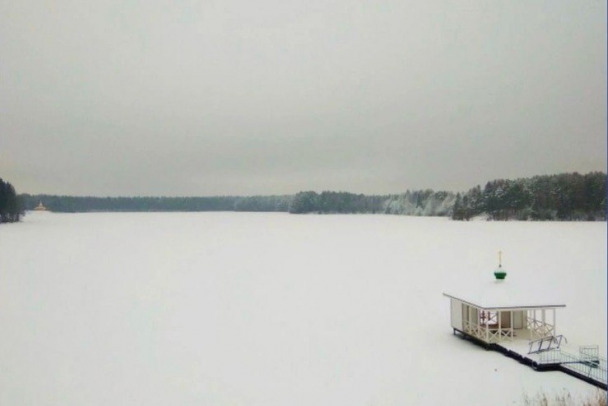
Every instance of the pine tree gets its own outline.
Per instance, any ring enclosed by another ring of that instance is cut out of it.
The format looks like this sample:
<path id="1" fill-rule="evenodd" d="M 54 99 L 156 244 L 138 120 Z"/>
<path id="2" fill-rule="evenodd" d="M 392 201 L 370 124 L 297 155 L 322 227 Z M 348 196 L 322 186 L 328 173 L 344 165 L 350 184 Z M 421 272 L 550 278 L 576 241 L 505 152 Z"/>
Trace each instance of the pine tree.
<path id="1" fill-rule="evenodd" d="M 14 187 L 10 183 L 3 181 L 0 177 L 0 223 L 5 222 L 15 222 L 19 221 L 23 211 L 21 199 L 18 197 Z"/>

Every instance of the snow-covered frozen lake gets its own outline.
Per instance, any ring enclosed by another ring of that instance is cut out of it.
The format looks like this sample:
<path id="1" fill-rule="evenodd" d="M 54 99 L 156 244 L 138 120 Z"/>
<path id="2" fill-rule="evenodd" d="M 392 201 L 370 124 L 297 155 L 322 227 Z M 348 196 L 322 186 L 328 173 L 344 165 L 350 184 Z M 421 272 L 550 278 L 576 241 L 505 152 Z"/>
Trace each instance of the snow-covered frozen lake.
<path id="1" fill-rule="evenodd" d="M 508 280 L 525 279 L 541 293 L 551 289 L 568 305 L 558 313 L 558 330 L 572 343 L 599 344 L 601 354 L 606 355 L 606 255 L 606 223 L 454 222 L 447 219 L 373 215 L 308 215 L 233 213 L 110 213 L 80 214 L 29 213 L 20 224 L 0 225 L 0 405 L 148 405 L 317 405 L 519 405 L 524 393 L 569 391 L 576 395 L 594 394 L 595 387 L 559 372 L 537 372 L 497 353 L 489 352 L 453 336 L 449 321 L 449 302 L 441 292 L 464 283 L 474 284 L 497 267 L 497 250 L 502 250 Z"/>

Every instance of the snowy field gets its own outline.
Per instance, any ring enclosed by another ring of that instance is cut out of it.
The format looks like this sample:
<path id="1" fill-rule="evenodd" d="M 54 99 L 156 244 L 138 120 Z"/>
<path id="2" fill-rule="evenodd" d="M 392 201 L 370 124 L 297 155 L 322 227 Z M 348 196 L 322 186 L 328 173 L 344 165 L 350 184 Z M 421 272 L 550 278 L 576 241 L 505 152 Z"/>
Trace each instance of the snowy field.
<path id="1" fill-rule="evenodd" d="M 600 344 L 600 353 L 606 355 L 606 223 L 454 222 L 444 218 L 352 215 L 333 216 L 236 213 L 117 213 L 77 214 L 29 213 L 20 224 L 0 225 L 0 404 L 13 406 L 206 405 L 296 406 L 301 405 L 521 405 L 523 393 L 563 393 L 564 388 L 576 396 L 595 394 L 595 387 L 559 372 L 536 372 L 500 354 L 484 350 L 452 335 L 449 319 L 449 301 L 441 293 L 464 283 L 474 284 L 493 272 L 501 249 L 508 280 L 524 279 L 541 292 L 553 291 L 568 305 L 558 313 L 558 330 L 573 344 Z"/>

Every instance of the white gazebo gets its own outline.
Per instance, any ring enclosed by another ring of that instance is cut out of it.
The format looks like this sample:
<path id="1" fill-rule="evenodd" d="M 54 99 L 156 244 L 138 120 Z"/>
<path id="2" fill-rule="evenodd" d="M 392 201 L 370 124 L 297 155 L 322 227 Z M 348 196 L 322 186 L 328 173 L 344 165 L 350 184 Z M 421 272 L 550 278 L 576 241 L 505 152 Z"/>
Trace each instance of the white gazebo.
<path id="1" fill-rule="evenodd" d="M 443 292 L 444 296 L 450 298 L 451 314 L 451 325 L 455 333 L 459 333 L 488 345 L 505 341 L 522 340 L 531 341 L 557 337 L 556 322 L 556 309 L 566 307 L 563 303 L 551 297 L 551 291 L 536 291 L 524 281 L 513 278 L 509 279 L 499 260 L 499 267 L 492 276 L 488 271 L 487 278 L 475 286 L 469 285 L 465 288 L 452 292 Z"/>
<path id="2" fill-rule="evenodd" d="M 499 266 L 493 277 L 489 271 L 477 284 L 461 280 L 461 286 L 443 294 L 450 299 L 451 325 L 454 333 L 471 340 L 489 349 L 498 351 L 538 370 L 559 370 L 606 390 L 607 384 L 607 365 L 605 357 L 600 357 L 598 345 L 579 345 L 578 354 L 572 352 L 572 345 L 568 343 L 564 352 L 561 341 L 566 339 L 556 331 L 556 309 L 566 307 L 555 295 L 555 291 L 545 284 L 535 283 L 516 276 L 508 278 L 502 266 L 499 252 Z"/>

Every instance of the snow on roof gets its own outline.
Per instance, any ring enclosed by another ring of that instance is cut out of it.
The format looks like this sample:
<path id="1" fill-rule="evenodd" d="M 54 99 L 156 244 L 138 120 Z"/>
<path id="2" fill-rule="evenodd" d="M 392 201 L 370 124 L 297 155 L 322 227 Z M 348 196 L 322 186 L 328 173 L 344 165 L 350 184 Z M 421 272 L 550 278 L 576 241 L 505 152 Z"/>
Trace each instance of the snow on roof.
<path id="1" fill-rule="evenodd" d="M 444 295 L 485 309 L 530 308 L 546 308 L 565 307 L 566 305 L 558 298 L 549 286 L 540 284 L 534 284 L 518 278 L 512 277 L 508 274 L 505 280 L 496 280 L 492 274 L 488 272 L 486 277 L 477 283 L 471 281 L 466 285 L 460 286 L 452 291 L 444 292 Z"/>

